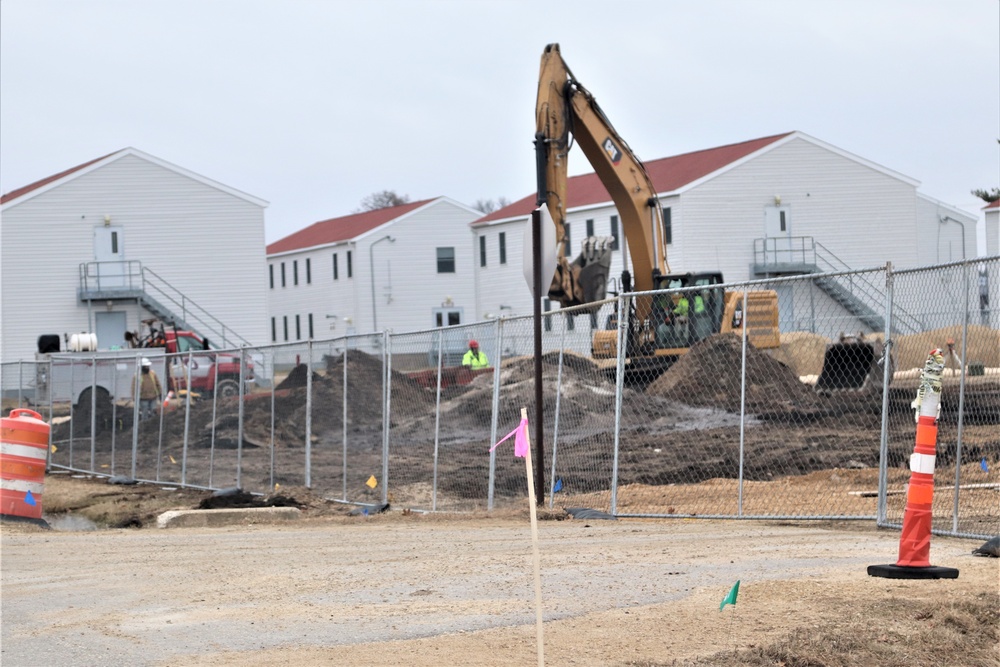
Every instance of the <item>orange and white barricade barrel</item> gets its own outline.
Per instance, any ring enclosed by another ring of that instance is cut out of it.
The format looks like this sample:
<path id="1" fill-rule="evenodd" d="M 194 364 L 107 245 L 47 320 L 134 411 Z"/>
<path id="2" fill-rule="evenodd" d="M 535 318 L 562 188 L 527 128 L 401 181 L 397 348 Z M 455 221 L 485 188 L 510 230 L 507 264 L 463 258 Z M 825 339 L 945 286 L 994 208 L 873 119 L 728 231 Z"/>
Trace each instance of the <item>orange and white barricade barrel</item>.
<path id="1" fill-rule="evenodd" d="M 958 578 L 959 571 L 954 568 L 931 566 L 929 558 L 931 533 L 937 434 L 937 418 L 940 404 L 941 384 L 940 377 L 944 367 L 944 358 L 940 349 L 935 349 L 930 352 L 921 375 L 921 382 L 914 405 L 918 410 L 914 453 L 910 457 L 911 478 L 907 490 L 907 500 L 900 540 L 898 560 L 895 565 L 874 565 L 867 568 L 868 575 L 898 579 L 925 579 Z"/>
<path id="2" fill-rule="evenodd" d="M 7 418 L 0 419 L 0 515 L 7 517 L 19 517 L 41 521 L 42 509 L 42 498 L 50 429 L 38 413 L 27 409 L 14 409 Z"/>

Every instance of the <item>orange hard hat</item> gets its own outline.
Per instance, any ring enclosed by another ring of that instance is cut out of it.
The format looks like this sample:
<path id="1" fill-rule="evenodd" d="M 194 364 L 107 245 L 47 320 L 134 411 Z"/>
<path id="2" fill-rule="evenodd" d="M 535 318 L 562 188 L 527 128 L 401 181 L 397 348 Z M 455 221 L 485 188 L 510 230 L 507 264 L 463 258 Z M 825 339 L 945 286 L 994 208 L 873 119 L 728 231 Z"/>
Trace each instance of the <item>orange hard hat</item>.
<path id="1" fill-rule="evenodd" d="M 478 342 L 475 340 L 470 340 L 469 343 L 469 347 L 472 348 L 478 348 L 479 346 Z"/>

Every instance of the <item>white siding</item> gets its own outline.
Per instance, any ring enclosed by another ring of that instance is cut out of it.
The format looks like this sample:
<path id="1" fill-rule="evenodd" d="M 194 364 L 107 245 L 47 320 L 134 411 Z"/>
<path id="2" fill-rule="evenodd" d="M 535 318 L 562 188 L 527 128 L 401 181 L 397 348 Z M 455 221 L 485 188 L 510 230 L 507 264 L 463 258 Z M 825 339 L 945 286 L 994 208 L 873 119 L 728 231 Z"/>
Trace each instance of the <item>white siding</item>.
<path id="1" fill-rule="evenodd" d="M 988 256 L 1000 255 L 1000 209 L 991 209 L 986 211 L 984 216 L 986 247 L 984 253 Z"/>
<path id="2" fill-rule="evenodd" d="M 476 321 L 474 270 L 473 264 L 478 262 L 478 255 L 473 253 L 475 238 L 468 225 L 479 213 L 441 197 L 409 214 L 383 225 L 351 242 L 270 256 L 267 263 L 275 268 L 275 287 L 268 290 L 268 309 L 277 324 L 278 342 L 284 342 L 282 321 L 289 317 L 289 341 L 295 341 L 294 317 L 299 314 L 302 322 L 302 340 L 308 336 L 306 325 L 308 312 L 314 314 L 314 337 L 318 339 L 389 329 L 397 332 L 433 328 L 432 312 L 450 298 L 454 308 L 463 309 L 463 323 Z M 456 264 L 454 273 L 437 273 L 436 247 L 454 247 Z M 307 257 L 311 262 L 312 284 L 305 284 L 304 264 Z M 299 265 L 299 285 L 293 285 L 292 268 L 296 260 Z M 346 253 L 352 252 L 353 276 L 348 279 Z M 335 252 L 338 256 L 338 280 L 333 279 L 332 258 Z M 280 266 L 283 262 L 286 267 L 286 286 L 281 287 Z M 326 315 L 336 315 L 337 319 L 327 319 Z M 391 235 L 394 241 L 382 240 Z"/>
<path id="3" fill-rule="evenodd" d="M 668 247 L 668 262 L 671 273 L 721 271 L 726 281 L 741 281 L 753 278 L 754 240 L 765 236 L 765 211 L 779 196 L 781 206 L 787 209 L 791 236 L 812 238 L 849 267 L 858 269 L 884 266 L 888 260 L 900 268 L 927 264 L 961 258 L 961 227 L 955 223 L 939 224 L 937 215 L 940 209 L 965 222 L 967 253 L 974 243 L 968 215 L 918 195 L 913 180 L 798 135 L 685 190 L 661 197 L 661 205 L 671 208 L 673 242 Z M 515 314 L 531 313 L 531 299 L 521 276 L 519 245 L 527 219 L 477 227 L 477 233 L 487 235 L 491 248 L 498 231 L 507 231 L 509 239 L 517 239 L 518 251 L 507 250 L 514 264 L 503 267 L 488 266 L 479 272 L 481 310 L 495 313 L 500 304 L 513 305 Z M 798 304 L 791 316 L 799 327 L 812 326 L 818 316 L 827 319 L 826 327 L 851 332 L 865 327 L 824 296 L 816 295 L 809 304 Z M 577 255 L 587 219 L 595 219 L 595 234 L 607 235 L 609 217 L 617 212 L 609 201 L 607 206 L 585 210 L 569 210 L 567 218 L 572 230 L 572 256 Z M 622 252 L 614 252 L 610 277 L 616 281 L 623 268 Z M 586 318 L 577 318 L 578 331 Z"/>
<path id="4" fill-rule="evenodd" d="M 917 265 L 928 265 L 951 262 L 976 257 L 976 228 L 977 220 L 974 216 L 957 210 L 938 201 L 918 195 L 915 225 L 915 235 L 918 240 L 918 248 Z M 964 253 L 962 246 L 964 241 L 965 246 Z"/>
<path id="5" fill-rule="evenodd" d="M 796 139 L 765 153 L 682 194 L 684 210 L 681 220 L 674 219 L 674 236 L 678 249 L 670 263 L 674 272 L 720 269 L 728 281 L 751 278 L 749 267 L 753 261 L 753 239 L 764 237 L 764 208 L 774 205 L 776 195 L 789 213 L 789 227 L 792 237 L 812 237 L 853 269 L 882 265 L 889 259 L 897 265 L 912 266 L 917 260 L 917 240 L 914 233 L 916 189 L 910 184 L 804 140 Z"/>
<path id="6" fill-rule="evenodd" d="M 123 226 L 125 259 L 139 261 L 238 334 L 254 343 L 265 342 L 264 214 L 262 206 L 132 154 L 127 155 L 36 195 L 6 204 L 3 213 L 3 349 L 3 360 L 32 358 L 38 334 L 83 331 L 89 328 L 87 306 L 77 300 L 79 264 L 93 260 L 93 228 L 102 226 L 107 215 L 113 225 Z M 111 308 L 128 312 L 128 328 L 138 329 L 138 319 L 149 315 L 117 301 Z"/>

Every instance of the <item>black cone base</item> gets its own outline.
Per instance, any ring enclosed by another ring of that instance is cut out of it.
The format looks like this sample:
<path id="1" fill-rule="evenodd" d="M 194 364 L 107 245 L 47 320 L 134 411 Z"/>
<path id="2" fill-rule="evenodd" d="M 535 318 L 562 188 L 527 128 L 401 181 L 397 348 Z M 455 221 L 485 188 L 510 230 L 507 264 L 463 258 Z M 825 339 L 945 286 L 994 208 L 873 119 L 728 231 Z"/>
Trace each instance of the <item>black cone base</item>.
<path id="1" fill-rule="evenodd" d="M 868 576 L 896 579 L 957 579 L 959 575 L 959 570 L 954 568 L 935 566 L 918 567 L 902 566 L 891 564 L 868 566 L 867 570 Z"/>

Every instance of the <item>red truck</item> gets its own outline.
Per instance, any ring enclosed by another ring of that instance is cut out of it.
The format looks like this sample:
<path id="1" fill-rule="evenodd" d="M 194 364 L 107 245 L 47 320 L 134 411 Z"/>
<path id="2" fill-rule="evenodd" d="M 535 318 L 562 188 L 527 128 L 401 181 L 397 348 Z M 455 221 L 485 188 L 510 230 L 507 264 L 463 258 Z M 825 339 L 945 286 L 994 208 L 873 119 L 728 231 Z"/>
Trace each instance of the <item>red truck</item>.
<path id="1" fill-rule="evenodd" d="M 126 339 L 133 347 L 146 348 L 163 348 L 169 355 L 167 373 L 168 389 L 176 393 L 187 388 L 188 380 L 193 393 L 208 395 L 216 395 L 220 397 L 234 397 L 240 395 L 240 355 L 214 351 L 209 342 L 194 332 L 166 328 L 162 322 L 145 320 L 144 324 L 149 332 L 143 337 L 130 333 L 126 334 Z M 246 394 L 254 380 L 252 363 L 249 357 L 245 357 L 243 373 Z"/>

